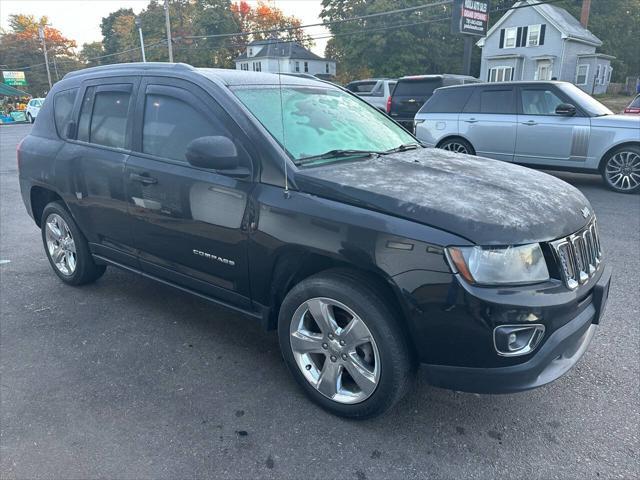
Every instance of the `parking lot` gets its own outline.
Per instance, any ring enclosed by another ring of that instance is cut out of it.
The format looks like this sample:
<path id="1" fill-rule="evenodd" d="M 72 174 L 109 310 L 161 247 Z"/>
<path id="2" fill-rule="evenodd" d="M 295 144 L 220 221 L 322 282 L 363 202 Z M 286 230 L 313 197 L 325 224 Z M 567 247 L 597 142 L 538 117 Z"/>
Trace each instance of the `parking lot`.
<path id="1" fill-rule="evenodd" d="M 0 126 L 0 312 L 0 478 L 337 478 L 358 480 L 380 478 L 569 478 L 640 478 L 640 195 L 622 195 L 607 190 L 598 175 L 553 173 L 583 191 L 597 212 L 605 255 L 613 270 L 613 282 L 603 323 L 582 360 L 568 374 L 549 386 L 521 394 L 500 396 L 466 394 L 433 388 L 419 381 L 413 393 L 388 414 L 372 421 L 356 422 L 333 417 L 308 401 L 289 375 L 280 355 L 275 332 L 263 332 L 256 323 L 199 299 L 112 267 L 97 283 L 77 289 L 63 285 L 52 272 L 43 250 L 39 231 L 27 214 L 20 198 L 15 151 L 17 142 L 30 131 L 28 125 Z"/>

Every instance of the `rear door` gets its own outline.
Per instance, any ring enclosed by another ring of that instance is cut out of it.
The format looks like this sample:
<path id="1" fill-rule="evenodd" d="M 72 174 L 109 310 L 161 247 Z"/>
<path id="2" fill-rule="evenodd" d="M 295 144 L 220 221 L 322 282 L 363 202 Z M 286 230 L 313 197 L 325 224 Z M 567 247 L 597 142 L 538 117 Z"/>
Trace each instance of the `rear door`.
<path id="1" fill-rule="evenodd" d="M 139 81 L 139 77 L 111 77 L 88 80 L 82 84 L 74 109 L 80 115 L 71 127 L 74 131 L 57 157 L 58 170 L 69 176 L 59 181 L 68 183 L 68 188 L 77 200 L 69 204 L 75 217 L 90 242 L 92 251 L 127 265 L 137 266 L 136 254 L 131 233 L 131 220 L 127 211 L 127 200 L 124 188 L 123 171 L 130 147 L 134 93 Z"/>
<path id="2" fill-rule="evenodd" d="M 477 87 L 459 117 L 459 134 L 469 140 L 478 155 L 493 158 L 504 161 L 513 161 L 517 129 L 517 116 L 515 96 L 515 87 L 506 85 L 497 86 Z"/>
<path id="3" fill-rule="evenodd" d="M 405 78 L 398 81 L 393 92 L 391 103 L 390 116 L 407 128 L 412 130 L 414 116 L 431 96 L 436 89 L 442 86 L 442 79 L 439 77 L 418 77 L 414 78 Z"/>
<path id="4" fill-rule="evenodd" d="M 433 96 L 429 99 L 415 117 L 415 135 L 428 146 L 434 146 L 438 144 L 440 140 L 453 135 L 458 135 L 459 128 L 458 123 L 460 114 L 473 91 L 473 88 L 444 88 L 436 91 Z"/>
<path id="5" fill-rule="evenodd" d="M 249 287 L 247 260 L 248 229 L 244 217 L 250 191 L 254 184 L 249 180 L 236 179 L 188 164 L 185 157 L 187 146 L 194 139 L 206 136 L 228 136 L 239 146 L 248 143 L 235 124 L 209 94 L 192 83 L 180 79 L 148 77 L 141 83 L 138 96 L 134 133 L 133 152 L 127 162 L 125 173 L 130 212 L 134 220 L 132 230 L 139 253 L 141 266 L 145 272 L 240 307 L 249 307 Z M 247 167 L 251 167 L 249 156 L 245 151 L 242 155 Z"/>
<path id="6" fill-rule="evenodd" d="M 578 112 L 573 116 L 562 116 L 555 113 L 556 107 L 562 103 L 573 103 L 562 92 L 550 85 L 543 86 L 523 86 L 518 88 L 519 94 L 519 109 L 515 155 L 515 161 L 519 163 L 556 166 L 574 166 L 579 167 L 586 161 L 590 136 L 590 119 Z"/>

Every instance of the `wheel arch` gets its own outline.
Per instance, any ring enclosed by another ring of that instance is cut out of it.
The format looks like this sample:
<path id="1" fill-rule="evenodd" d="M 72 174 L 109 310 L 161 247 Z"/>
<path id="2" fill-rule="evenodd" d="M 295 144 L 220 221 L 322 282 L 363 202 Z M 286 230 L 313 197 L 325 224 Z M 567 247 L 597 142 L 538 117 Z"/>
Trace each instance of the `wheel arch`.
<path id="1" fill-rule="evenodd" d="M 31 188 L 30 193 L 31 212 L 35 222 L 38 227 L 41 227 L 41 218 L 46 205 L 55 201 L 59 201 L 68 209 L 63 199 L 58 193 L 51 189 L 36 185 Z"/>
<path id="2" fill-rule="evenodd" d="M 607 158 L 615 151 L 619 149 L 624 147 L 631 146 L 638 148 L 640 148 L 640 142 L 631 140 L 632 141 L 624 141 L 613 146 L 608 149 L 601 157 L 598 163 L 598 171 L 602 172 L 605 164 L 604 161 Z"/>
<path id="3" fill-rule="evenodd" d="M 365 282 L 387 301 L 391 310 L 397 312 L 405 332 L 409 332 L 408 308 L 397 285 L 378 267 L 371 265 L 367 268 L 363 268 L 345 260 L 318 253 L 311 253 L 298 250 L 293 250 L 280 255 L 274 265 L 270 295 L 271 313 L 267 326 L 268 330 L 277 328 L 277 320 L 281 304 L 288 292 L 297 284 L 313 275 L 325 272 L 340 272 L 346 276 L 350 276 L 356 281 Z M 408 342 L 411 346 L 413 342 Z"/>
<path id="4" fill-rule="evenodd" d="M 468 138 L 461 134 L 458 133 L 454 134 L 449 134 L 442 138 L 437 141 L 435 148 L 440 148 L 443 143 L 449 140 L 456 139 L 461 139 L 468 143 L 470 145 L 473 150 L 474 154 L 475 154 L 476 150 L 474 145 L 473 144 Z"/>

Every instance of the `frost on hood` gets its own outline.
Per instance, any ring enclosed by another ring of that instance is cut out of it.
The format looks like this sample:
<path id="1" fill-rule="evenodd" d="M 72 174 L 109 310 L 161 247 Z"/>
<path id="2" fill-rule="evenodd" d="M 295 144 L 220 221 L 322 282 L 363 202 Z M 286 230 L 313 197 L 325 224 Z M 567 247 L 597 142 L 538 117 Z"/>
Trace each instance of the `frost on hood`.
<path id="1" fill-rule="evenodd" d="M 407 152 L 373 158 L 366 161 L 330 164 L 326 166 L 301 170 L 299 174 L 314 183 L 315 179 L 331 183 L 341 193 L 367 203 L 375 203 L 397 214 L 462 235 L 478 243 L 493 244 L 522 243 L 554 239 L 575 232 L 587 222 L 580 211 L 588 202 L 580 191 L 561 180 L 541 172 L 516 165 L 480 157 L 459 154 L 438 149 L 418 149 Z"/>

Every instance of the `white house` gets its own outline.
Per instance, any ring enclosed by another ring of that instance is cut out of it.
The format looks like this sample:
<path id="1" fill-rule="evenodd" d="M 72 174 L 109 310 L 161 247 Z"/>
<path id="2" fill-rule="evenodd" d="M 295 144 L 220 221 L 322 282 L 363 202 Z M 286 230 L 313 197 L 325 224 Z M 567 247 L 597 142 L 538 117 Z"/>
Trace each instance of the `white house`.
<path id="1" fill-rule="evenodd" d="M 567 11 L 553 4 L 544 4 L 536 0 L 524 0 L 518 2 L 513 6 L 524 7 L 510 10 L 498 20 L 482 39 L 476 43 L 482 48 L 481 72 L 480 78 L 486 81 L 495 82 L 514 80 L 547 80 L 556 79 L 573 83 L 588 93 L 593 94 L 605 93 L 611 80 L 612 68 L 609 62 L 616 57 L 595 52 L 603 42 L 592 33 Z"/>
<path id="2" fill-rule="evenodd" d="M 259 71 L 275 73 L 305 73 L 321 77 L 333 77 L 336 73 L 336 62 L 320 57 L 296 42 L 282 41 L 275 39 L 266 40 L 257 40 L 250 43 L 242 54 L 235 59 L 236 69 L 250 71 Z"/>

